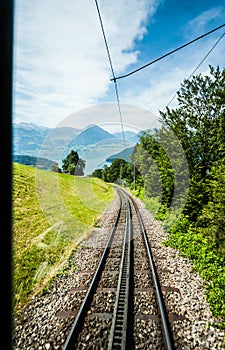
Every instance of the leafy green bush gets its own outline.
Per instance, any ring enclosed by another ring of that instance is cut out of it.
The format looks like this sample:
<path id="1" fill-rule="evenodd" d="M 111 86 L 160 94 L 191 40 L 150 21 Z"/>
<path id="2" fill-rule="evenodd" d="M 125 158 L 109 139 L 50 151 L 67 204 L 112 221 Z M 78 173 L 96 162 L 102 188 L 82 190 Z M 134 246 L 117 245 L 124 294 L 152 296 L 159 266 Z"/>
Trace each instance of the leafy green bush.
<path id="1" fill-rule="evenodd" d="M 190 224 L 187 217 L 181 215 L 181 216 L 175 225 L 170 229 L 170 238 L 162 244 L 166 246 L 170 246 L 179 250 L 183 256 L 190 258 L 193 263 L 193 267 L 206 282 L 205 286 L 207 295 L 207 300 L 213 315 L 219 319 L 224 319 L 225 317 L 225 259 L 217 255 L 213 250 L 213 243 L 200 233 L 197 228 Z M 225 329 L 225 322 L 221 322 L 215 326 Z"/>

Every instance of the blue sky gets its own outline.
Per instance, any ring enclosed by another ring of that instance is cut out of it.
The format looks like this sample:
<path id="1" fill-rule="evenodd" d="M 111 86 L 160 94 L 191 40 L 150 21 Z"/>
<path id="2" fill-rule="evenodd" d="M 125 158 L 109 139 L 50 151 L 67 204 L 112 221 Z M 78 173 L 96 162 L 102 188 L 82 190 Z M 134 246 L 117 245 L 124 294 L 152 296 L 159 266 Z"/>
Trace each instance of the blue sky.
<path id="1" fill-rule="evenodd" d="M 86 125 L 95 123 L 101 125 L 115 126 L 120 123 L 120 118 L 117 110 L 114 83 L 109 80 L 112 76 L 94 0 L 69 0 L 65 1 L 57 0 L 15 0 L 14 67 L 14 109 L 13 118 L 14 122 L 27 122 L 49 127 L 71 125 L 77 128 L 82 128 Z M 221 0 L 182 0 L 98 0 L 114 70 L 116 76 L 125 74 L 211 30 L 225 22 L 225 3 Z M 117 81 L 124 125 L 140 129 L 157 126 L 158 112 L 164 109 L 179 88 L 183 80 L 189 76 L 225 30 L 225 27 L 131 76 Z M 207 74 L 209 64 L 225 68 L 225 36 L 201 66 L 196 73 Z M 171 107 L 177 105 L 175 99 Z M 150 113 L 152 117 L 146 117 Z"/>

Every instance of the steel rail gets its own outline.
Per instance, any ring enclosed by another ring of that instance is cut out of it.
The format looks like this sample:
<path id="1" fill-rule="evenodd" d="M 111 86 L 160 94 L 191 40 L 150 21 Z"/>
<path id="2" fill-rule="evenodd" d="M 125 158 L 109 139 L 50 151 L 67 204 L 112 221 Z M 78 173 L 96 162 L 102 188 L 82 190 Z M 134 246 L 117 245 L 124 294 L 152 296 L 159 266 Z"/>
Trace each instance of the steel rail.
<path id="1" fill-rule="evenodd" d="M 142 218 L 137 204 L 131 195 L 124 190 L 117 186 L 115 186 L 120 200 L 120 204 L 115 223 L 97 269 L 84 299 L 73 324 L 62 350 L 73 350 L 83 324 L 88 308 L 91 303 L 102 273 L 117 227 L 121 212 L 122 206 L 122 196 L 125 200 L 126 206 L 126 221 L 122 257 L 119 275 L 115 306 L 113 314 L 108 346 L 108 350 L 116 349 L 127 350 L 128 336 L 128 332 L 132 330 L 129 326 L 129 309 L 131 298 L 130 294 L 131 290 L 132 271 L 131 260 L 133 236 L 132 212 L 130 200 L 134 207 L 139 221 L 140 227 L 146 250 L 152 275 L 157 302 L 162 322 L 163 335 L 165 346 L 167 350 L 173 350 L 175 349 L 171 330 L 158 278 L 149 242 Z"/>
<path id="2" fill-rule="evenodd" d="M 77 315 L 66 340 L 63 346 L 62 350 L 74 350 L 74 346 L 78 336 L 83 324 L 85 316 L 86 316 L 87 310 L 93 298 L 98 283 L 106 261 L 117 227 L 119 219 L 121 214 L 122 204 L 122 199 L 120 193 L 119 195 L 120 202 L 116 220 L 107 243 L 96 271 L 93 277 L 87 292 L 84 298 Z"/>
<path id="3" fill-rule="evenodd" d="M 144 224 L 138 207 L 132 196 L 127 193 L 127 194 L 131 200 L 135 208 L 139 221 L 141 229 L 143 239 L 144 239 L 146 251 L 148 256 L 149 263 L 151 270 L 153 280 L 157 299 L 157 303 L 159 308 L 160 313 L 162 322 L 163 333 L 164 337 L 164 342 L 167 350 L 175 350 L 175 348 L 173 338 L 167 313 L 166 308 L 164 302 L 162 293 L 158 277 L 153 258 L 149 242 Z"/>
<path id="4" fill-rule="evenodd" d="M 108 350 L 117 349 L 125 350 L 127 347 L 128 321 L 129 306 L 130 294 L 130 289 L 131 257 L 131 241 L 133 236 L 132 232 L 133 226 L 132 228 L 131 209 L 130 204 L 127 196 L 125 197 L 126 203 L 126 221 L 124 238 L 122 256 L 118 281 L 118 285 L 116 295 L 116 299 L 115 306 L 112 319 L 112 324 L 109 337 Z"/>

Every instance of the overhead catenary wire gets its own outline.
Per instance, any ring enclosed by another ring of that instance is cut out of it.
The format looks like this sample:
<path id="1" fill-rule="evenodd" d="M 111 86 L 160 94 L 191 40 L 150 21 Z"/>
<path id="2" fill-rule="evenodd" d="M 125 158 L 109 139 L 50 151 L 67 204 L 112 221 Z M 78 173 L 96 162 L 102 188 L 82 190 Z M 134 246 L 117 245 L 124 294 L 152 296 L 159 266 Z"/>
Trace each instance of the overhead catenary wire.
<path id="1" fill-rule="evenodd" d="M 112 61 L 108 45 L 102 20 L 100 11 L 97 0 L 95 0 L 95 2 L 97 10 L 101 28 L 105 44 L 108 57 L 110 66 L 112 73 L 113 78 L 114 84 L 116 97 L 119 113 L 120 120 L 121 126 L 122 136 L 124 145 L 124 149 L 126 148 L 125 137 L 123 122 L 120 104 L 119 93 L 117 84 L 114 72 Z"/>
<path id="2" fill-rule="evenodd" d="M 225 35 L 225 31 L 214 44 L 203 58 L 193 71 L 186 80 L 189 80 L 199 68 L 204 62 L 206 59 L 214 49 L 219 43 Z M 177 93 L 180 91 L 181 87 L 180 87 L 164 108 L 163 111 L 168 107 L 177 96 Z M 154 120 L 154 121 L 151 125 L 151 127 L 155 124 L 156 120 Z"/>
<path id="3" fill-rule="evenodd" d="M 117 80 L 127 77 L 153 64 L 174 53 L 195 42 L 201 39 L 222 28 L 225 26 L 225 23 L 217 27 L 212 30 L 205 33 L 175 49 L 144 65 L 124 75 L 116 77 L 114 71 L 112 63 L 112 61 L 109 49 L 107 42 L 105 33 L 97 0 L 94 1 L 96 5 L 99 18 L 104 39 L 106 47 L 108 57 L 112 73 L 113 78 L 109 79 L 114 82 L 116 97 L 119 111 L 121 126 L 124 145 L 124 150 L 126 147 L 124 129 L 123 125 L 122 116 L 120 105 L 119 95 L 117 83 Z M 187 79 L 190 79 L 198 69 L 203 63 L 216 46 L 221 41 L 225 34 L 225 32 L 224 32 L 200 62 L 194 70 Z M 167 107 L 169 106 L 177 95 L 177 91 L 176 93 L 166 106 Z"/>
<path id="4" fill-rule="evenodd" d="M 126 74 L 121 76 L 115 77 L 114 73 L 112 78 L 111 81 L 113 80 L 114 82 L 118 80 L 129 76 L 151 65 L 174 53 L 191 44 L 195 42 L 218 30 L 225 26 L 225 23 L 218 27 L 194 39 L 179 47 L 173 50 L 146 64 Z"/>
<path id="5" fill-rule="evenodd" d="M 192 73 L 191 73 L 187 79 L 188 80 L 190 79 L 199 68 L 204 62 L 206 59 L 218 44 L 222 39 L 225 35 L 225 32 L 224 32 L 215 43 L 207 53 L 196 67 Z M 177 96 L 177 92 L 179 92 L 181 88 L 180 88 L 172 98 L 166 106 L 167 107 L 169 106 L 176 97 Z"/>

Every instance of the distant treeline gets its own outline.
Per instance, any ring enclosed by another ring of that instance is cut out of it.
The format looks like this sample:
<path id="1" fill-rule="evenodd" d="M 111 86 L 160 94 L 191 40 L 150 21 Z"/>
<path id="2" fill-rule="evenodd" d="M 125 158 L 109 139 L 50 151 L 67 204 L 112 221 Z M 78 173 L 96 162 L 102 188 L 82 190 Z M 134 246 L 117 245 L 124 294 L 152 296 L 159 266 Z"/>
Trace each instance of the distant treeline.
<path id="1" fill-rule="evenodd" d="M 55 162 L 45 158 L 32 156 L 26 155 L 13 155 L 13 161 L 22 164 L 37 167 L 47 170 L 50 170 L 51 168 L 55 163 Z"/>

